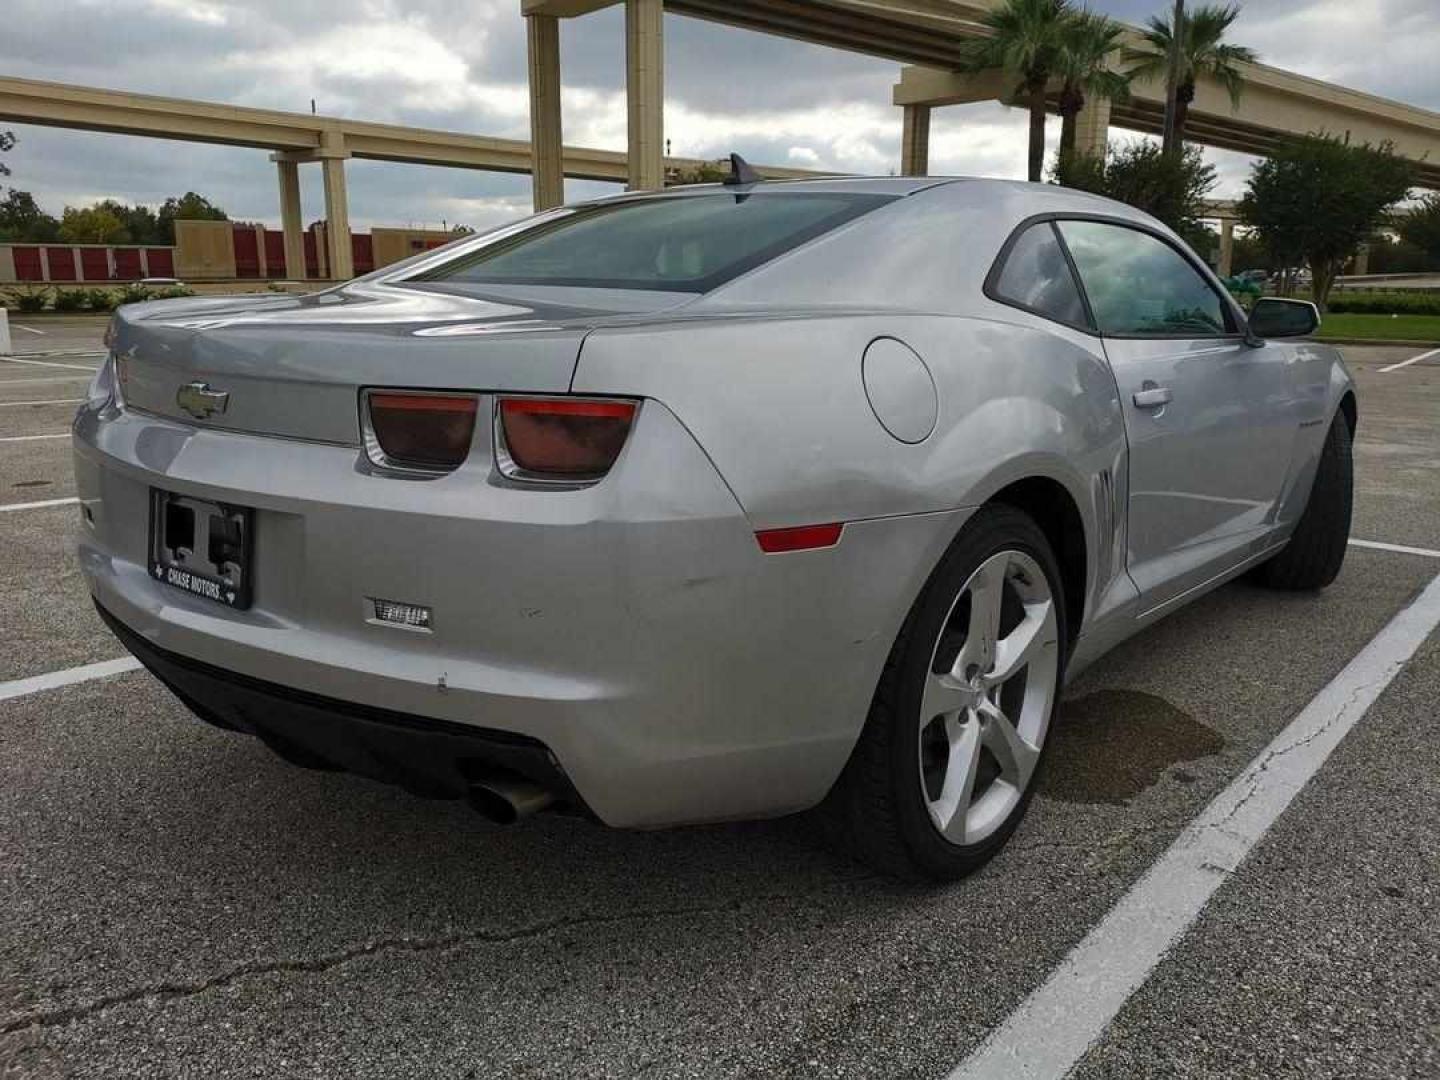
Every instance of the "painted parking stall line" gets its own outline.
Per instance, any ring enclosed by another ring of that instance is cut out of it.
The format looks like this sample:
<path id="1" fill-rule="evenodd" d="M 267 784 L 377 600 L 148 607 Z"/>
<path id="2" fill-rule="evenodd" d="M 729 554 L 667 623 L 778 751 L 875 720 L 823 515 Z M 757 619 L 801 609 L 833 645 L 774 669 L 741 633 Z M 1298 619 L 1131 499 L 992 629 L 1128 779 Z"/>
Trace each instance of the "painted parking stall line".
<path id="1" fill-rule="evenodd" d="M 1440 349 L 1434 349 L 1399 362 L 1385 366 L 1378 369 L 1379 373 L 1386 373 L 1401 369 L 1426 360 L 1430 358 L 1440 356 Z"/>
<path id="2" fill-rule="evenodd" d="M 142 666 L 136 658 L 129 656 L 0 683 L 0 702 L 58 688 L 103 678 L 107 678 L 137 670 Z"/>
<path id="3" fill-rule="evenodd" d="M 1175 943 L 1192 926 L 1208 902 L 1440 623 L 1440 579 L 1438 575 L 1409 606 L 1396 615 L 1205 810 L 1049 976 L 950 1076 L 948 1080 L 989 1080 L 996 1077 L 1059 1080 L 1070 1072 Z"/>
<path id="4" fill-rule="evenodd" d="M 0 357 L 4 362 L 26 366 L 34 366 L 77 370 L 93 373 L 98 370 L 98 366 L 93 366 L 44 360 L 26 359 L 12 356 Z M 91 354 L 76 354 L 81 356 Z"/>
<path id="5" fill-rule="evenodd" d="M 1440 550 L 1357 539 L 1349 539 L 1348 544 L 1354 547 L 1433 558 L 1440 558 Z"/>
<path id="6" fill-rule="evenodd" d="M 9 443 L 50 440 L 69 438 L 71 434 L 68 432 L 57 433 L 0 437 L 0 443 Z"/>
<path id="7" fill-rule="evenodd" d="M 67 497 L 31 502 L 8 504 L 0 504 L 0 513 L 7 512 L 14 512 L 67 505 L 78 504 L 78 497 Z"/>
<path id="8" fill-rule="evenodd" d="M 0 408 L 15 408 L 27 406 L 47 406 L 82 403 L 85 399 L 79 398 L 75 399 L 47 399 L 28 401 L 0 402 Z"/>

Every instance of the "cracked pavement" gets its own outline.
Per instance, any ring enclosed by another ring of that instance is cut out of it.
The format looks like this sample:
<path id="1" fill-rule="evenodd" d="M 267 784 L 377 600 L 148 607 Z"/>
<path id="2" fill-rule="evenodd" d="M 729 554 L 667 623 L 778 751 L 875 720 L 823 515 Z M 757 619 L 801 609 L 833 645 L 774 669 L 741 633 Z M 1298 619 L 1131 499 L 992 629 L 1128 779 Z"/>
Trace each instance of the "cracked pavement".
<path id="1" fill-rule="evenodd" d="M 254 740 L 203 726 L 144 672 L 0 703 L 0 1076 L 942 1077 L 1031 991 L 1208 804 L 1440 568 L 1440 561 L 1352 548 L 1342 579 L 1320 596 L 1279 595 L 1236 583 L 1194 604 L 1105 658 L 1071 687 L 1034 807 L 1006 852 L 978 876 L 942 890 L 898 886 L 829 853 L 807 819 L 627 834 L 556 815 L 500 830 L 455 803 L 429 802 L 352 777 L 306 772 L 279 761 Z M 1436 879 L 1439 659 L 1433 637 L 1280 820 L 1080 1065 L 1079 1076 L 1428 1076 L 1440 1069 L 1440 888 Z M 1435 548 L 1440 537 L 1440 370 L 1411 369 L 1404 385 L 1374 369 L 1407 353 L 1369 349 L 1355 364 L 1362 391 L 1356 536 Z M 5 679 L 118 656 L 69 563 L 70 509 L 0 514 L 7 558 L 0 569 Z M 63 482 L 69 449 L 62 440 L 0 458 L 0 498 L 18 474 Z"/>

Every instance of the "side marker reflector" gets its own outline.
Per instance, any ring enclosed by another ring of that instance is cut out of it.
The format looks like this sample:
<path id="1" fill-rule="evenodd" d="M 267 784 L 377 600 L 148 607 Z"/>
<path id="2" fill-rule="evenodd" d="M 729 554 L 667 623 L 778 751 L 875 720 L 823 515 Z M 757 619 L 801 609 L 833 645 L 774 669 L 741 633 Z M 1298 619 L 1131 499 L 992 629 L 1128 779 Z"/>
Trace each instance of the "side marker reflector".
<path id="1" fill-rule="evenodd" d="M 844 526 L 843 522 L 756 531 L 755 535 L 760 548 L 766 553 L 781 553 L 830 547 L 834 546 L 839 542 Z"/>

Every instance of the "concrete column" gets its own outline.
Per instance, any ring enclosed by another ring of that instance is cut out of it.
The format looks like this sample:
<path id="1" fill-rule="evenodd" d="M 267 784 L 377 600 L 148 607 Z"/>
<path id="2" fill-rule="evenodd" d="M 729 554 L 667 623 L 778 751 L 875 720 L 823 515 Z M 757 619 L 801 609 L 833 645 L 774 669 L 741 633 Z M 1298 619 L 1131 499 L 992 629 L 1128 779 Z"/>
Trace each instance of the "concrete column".
<path id="1" fill-rule="evenodd" d="M 1106 152 L 1111 111 L 1111 102 L 1107 99 L 1089 99 L 1076 117 L 1076 155 L 1103 158 Z"/>
<path id="2" fill-rule="evenodd" d="M 297 161 L 281 159 L 276 161 L 279 179 L 282 227 L 284 239 L 284 277 L 293 280 L 305 280 L 304 230 L 298 168 Z"/>
<path id="3" fill-rule="evenodd" d="M 534 209 L 540 211 L 561 205 L 564 200 L 563 153 L 558 18 L 551 15 L 530 15 L 526 17 L 528 41 L 531 142 L 532 146 L 532 185 Z"/>
<path id="4" fill-rule="evenodd" d="M 626 41 L 628 120 L 628 173 L 630 190 L 660 189 L 664 184 L 663 133 L 663 0 L 626 0 Z"/>
<path id="5" fill-rule="evenodd" d="M 1233 252 L 1234 220 L 1227 218 L 1221 220 L 1220 239 L 1216 273 L 1222 278 L 1227 278 L 1233 274 Z"/>
<path id="6" fill-rule="evenodd" d="M 1368 259 L 1370 251 L 1370 247 L 1368 243 L 1363 243 L 1357 249 L 1354 258 L 1351 273 L 1355 275 L 1364 275 L 1368 273 Z"/>
<path id="7" fill-rule="evenodd" d="M 329 277 L 335 280 L 347 280 L 354 276 L 353 253 L 348 216 L 348 204 L 344 170 L 346 154 L 344 150 L 343 137 L 339 132 L 325 131 L 322 140 L 322 164 L 326 213 L 326 231 Z"/>
<path id="8" fill-rule="evenodd" d="M 316 224 L 314 230 L 316 253 L 316 274 L 319 279 L 326 279 L 330 277 L 329 268 L 329 255 L 327 239 L 327 230 L 326 223 L 322 221 Z"/>
<path id="9" fill-rule="evenodd" d="M 906 176 L 928 176 L 929 143 L 931 110 L 930 105 L 904 105 L 903 110 L 903 125 L 901 173 Z"/>

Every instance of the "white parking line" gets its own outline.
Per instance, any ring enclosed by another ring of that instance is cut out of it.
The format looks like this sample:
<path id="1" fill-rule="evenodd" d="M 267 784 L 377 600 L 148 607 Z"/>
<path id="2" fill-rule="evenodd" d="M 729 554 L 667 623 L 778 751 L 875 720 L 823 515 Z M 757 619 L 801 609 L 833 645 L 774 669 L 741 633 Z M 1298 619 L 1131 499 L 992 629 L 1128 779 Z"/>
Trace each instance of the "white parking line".
<path id="1" fill-rule="evenodd" d="M 1440 579 L 1437 575 L 1411 605 L 1396 615 L 1184 832 L 1047 979 L 950 1076 L 950 1080 L 1021 1077 L 1054 1080 L 1066 1076 L 1164 956 L 1195 921 L 1205 906 L 1440 622 Z"/>
<path id="2" fill-rule="evenodd" d="M 22 330 L 35 335 L 45 336 L 46 332 L 31 327 L 15 324 L 14 329 Z"/>
<path id="3" fill-rule="evenodd" d="M 142 665 L 137 659 L 129 656 L 11 681 L 0 684 L 0 701 L 7 700 L 96 679 L 110 677 L 139 669 Z"/>
<path id="4" fill-rule="evenodd" d="M 1348 542 L 1350 546 L 1379 550 L 1396 553 L 1414 555 L 1435 558 L 1440 558 L 1440 550 L 1430 549 L 1373 541 L 1350 539 Z"/>
<path id="5" fill-rule="evenodd" d="M 28 359 L 11 356 L 0 357 L 0 361 L 23 365 L 62 368 L 93 372 L 98 371 L 98 365 L 94 367 L 83 365 Z"/>
<path id="6" fill-rule="evenodd" d="M 52 399 L 28 401 L 0 402 L 0 408 L 7 407 L 36 406 L 42 406 L 66 404 L 76 404 L 82 402 L 86 399 Z M 5 385 L 0 382 L 0 386 Z"/>
<path id="7" fill-rule="evenodd" d="M 0 505 L 0 512 L 10 512 L 74 504 L 79 502 L 78 496 L 31 502 L 4 505 Z"/>
<path id="8" fill-rule="evenodd" d="M 0 443 L 21 442 L 27 441 L 46 440 L 67 438 L 71 435 L 68 431 L 63 433 L 0 437 Z"/>
<path id="9" fill-rule="evenodd" d="M 67 376 L 43 376 L 0 380 L 0 391 L 12 386 L 46 383 L 66 383 L 83 381 L 86 376 L 78 375 L 71 375 Z"/>
<path id="10" fill-rule="evenodd" d="M 1404 368 L 1411 365 L 1435 356 L 1440 355 L 1440 349 L 1434 349 L 1402 361 L 1377 369 L 1381 373 L 1385 373 Z"/>

